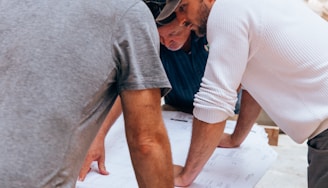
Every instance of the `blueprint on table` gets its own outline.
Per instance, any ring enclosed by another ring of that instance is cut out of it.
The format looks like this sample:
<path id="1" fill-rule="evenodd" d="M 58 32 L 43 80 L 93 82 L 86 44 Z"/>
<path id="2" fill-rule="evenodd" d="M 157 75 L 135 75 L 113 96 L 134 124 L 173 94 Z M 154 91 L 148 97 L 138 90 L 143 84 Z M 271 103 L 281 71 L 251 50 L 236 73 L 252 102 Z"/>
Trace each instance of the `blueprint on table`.
<path id="1" fill-rule="evenodd" d="M 203 169 L 190 188 L 250 188 L 255 186 L 256 184 L 269 168 L 272 163 L 276 160 L 277 154 L 269 145 L 264 128 L 254 125 L 251 131 L 241 146 L 237 148 L 217 148 Z M 83 182 L 77 182 L 77 188 L 136 188 L 138 187 L 132 166 L 125 137 L 123 117 L 121 116 L 112 127 L 106 138 L 106 166 L 111 175 L 104 176 L 97 173 L 97 164 L 93 162 L 91 171 L 87 176 Z M 173 112 L 163 111 L 163 116 L 170 140 L 174 164 L 184 165 L 188 152 L 191 137 L 192 125 L 192 116 L 181 112 Z M 235 125 L 235 121 L 228 121 L 224 131 L 230 134 L 233 130 Z"/>

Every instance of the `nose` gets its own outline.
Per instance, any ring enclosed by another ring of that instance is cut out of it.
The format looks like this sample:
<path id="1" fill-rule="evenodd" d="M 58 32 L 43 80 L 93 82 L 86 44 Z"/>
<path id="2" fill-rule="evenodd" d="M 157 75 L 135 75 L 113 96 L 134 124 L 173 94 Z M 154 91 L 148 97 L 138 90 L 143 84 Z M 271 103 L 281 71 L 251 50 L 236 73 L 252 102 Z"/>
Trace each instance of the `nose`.
<path id="1" fill-rule="evenodd" d="M 190 26 L 190 22 L 188 22 L 184 14 L 180 13 L 181 12 L 176 11 L 176 18 L 178 21 L 180 26 L 186 26 L 186 28 L 189 24 Z"/>
<path id="2" fill-rule="evenodd" d="M 190 30 L 192 25 L 191 22 L 184 18 L 179 19 L 181 20 L 177 20 L 179 21 L 179 25 L 182 26 L 187 27 L 185 28 Z"/>

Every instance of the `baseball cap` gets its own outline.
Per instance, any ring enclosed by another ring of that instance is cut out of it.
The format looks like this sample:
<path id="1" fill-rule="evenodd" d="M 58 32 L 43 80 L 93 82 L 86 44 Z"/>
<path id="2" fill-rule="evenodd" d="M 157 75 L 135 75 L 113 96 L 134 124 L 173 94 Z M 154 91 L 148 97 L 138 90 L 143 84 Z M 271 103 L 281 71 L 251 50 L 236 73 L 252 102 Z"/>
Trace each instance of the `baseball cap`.
<path id="1" fill-rule="evenodd" d="M 159 14 L 160 14 L 166 3 L 166 0 L 143 0 L 151 11 L 153 15 L 154 19 L 156 19 Z"/>
<path id="2" fill-rule="evenodd" d="M 155 20 L 156 20 L 159 15 L 160 15 L 164 8 L 167 2 L 166 0 L 143 0 L 151 11 Z M 157 26 L 160 26 L 165 25 L 169 23 L 176 18 L 175 12 L 174 11 L 169 15 L 167 15 L 165 19 L 160 22 L 157 22 Z"/>
<path id="3" fill-rule="evenodd" d="M 181 0 L 166 0 L 166 3 L 164 7 L 161 11 L 159 15 L 156 18 L 156 22 L 161 25 L 164 25 L 168 23 L 174 19 L 170 18 L 173 14 L 175 19 L 176 15 L 175 17 L 175 10 L 178 6 L 180 4 Z"/>

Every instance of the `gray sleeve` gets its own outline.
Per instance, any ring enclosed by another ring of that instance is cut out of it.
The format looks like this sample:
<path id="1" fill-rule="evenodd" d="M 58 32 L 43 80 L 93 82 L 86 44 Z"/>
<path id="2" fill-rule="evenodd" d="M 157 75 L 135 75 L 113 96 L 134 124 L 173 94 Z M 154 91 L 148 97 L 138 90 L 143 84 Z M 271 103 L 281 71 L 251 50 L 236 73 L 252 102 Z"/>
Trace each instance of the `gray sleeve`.
<path id="1" fill-rule="evenodd" d="M 139 90 L 151 88 L 162 88 L 162 95 L 165 95 L 169 91 L 171 87 L 165 72 L 159 56 L 159 37 L 155 22 L 147 6 L 141 1 L 132 7 L 130 7 L 119 22 L 118 30 L 115 33 L 114 52 L 119 69 L 118 80 L 119 93 L 123 90 Z"/>

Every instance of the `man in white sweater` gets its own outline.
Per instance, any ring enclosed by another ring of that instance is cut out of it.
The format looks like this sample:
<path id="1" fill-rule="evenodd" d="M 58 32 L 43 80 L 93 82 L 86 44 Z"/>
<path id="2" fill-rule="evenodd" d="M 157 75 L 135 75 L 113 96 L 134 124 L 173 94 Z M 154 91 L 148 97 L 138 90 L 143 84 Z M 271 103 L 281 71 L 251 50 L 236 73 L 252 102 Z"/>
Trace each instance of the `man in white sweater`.
<path id="1" fill-rule="evenodd" d="M 162 22 L 174 10 L 181 22 L 194 30 L 200 35 L 207 33 L 210 48 L 208 62 L 199 92 L 195 95 L 193 129 L 191 145 L 186 163 L 184 167 L 175 166 L 177 175 L 174 183 L 178 186 L 189 186 L 200 172 L 219 142 L 222 147 L 236 147 L 240 145 L 251 128 L 238 126 L 232 135 L 223 134 L 226 119 L 233 114 L 234 106 L 237 95 L 236 91 L 240 84 L 246 89 L 277 125 L 297 143 L 302 143 L 308 139 L 308 187 L 328 187 L 328 63 L 328 23 L 321 18 L 306 6 L 304 2 L 297 0 L 247 0 L 168 0 L 165 8 L 157 19 L 158 23 Z"/>

